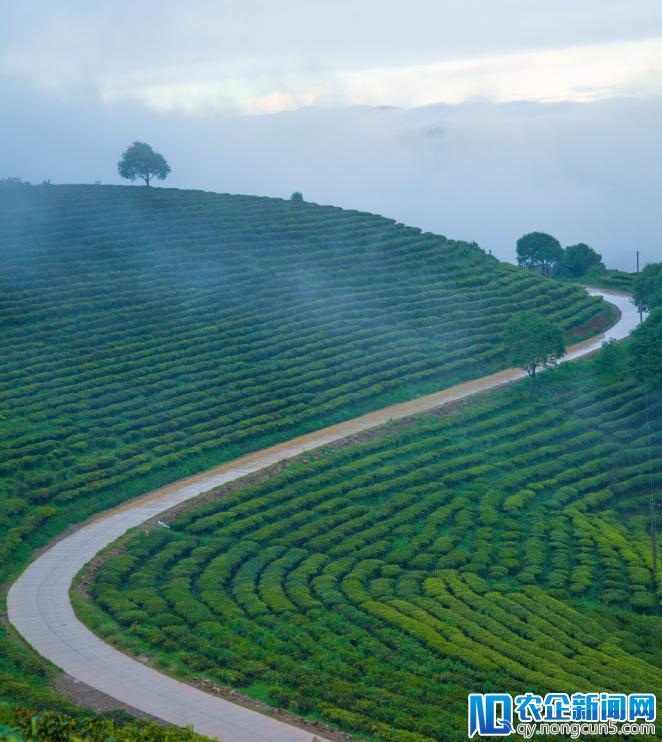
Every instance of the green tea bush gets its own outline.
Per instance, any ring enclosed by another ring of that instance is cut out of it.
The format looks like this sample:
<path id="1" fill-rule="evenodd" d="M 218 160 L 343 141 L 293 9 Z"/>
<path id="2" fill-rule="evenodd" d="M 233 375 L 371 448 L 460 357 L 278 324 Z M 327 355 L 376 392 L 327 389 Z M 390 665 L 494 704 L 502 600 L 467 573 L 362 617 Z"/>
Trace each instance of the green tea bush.
<path id="1" fill-rule="evenodd" d="M 656 687 L 660 684 L 646 643 L 632 643 L 641 618 L 659 629 L 644 498 L 638 506 L 642 476 L 647 473 L 649 439 L 653 466 L 662 452 L 662 400 L 649 398 L 650 437 L 637 428 L 613 430 L 622 404 L 633 415 L 646 397 L 633 380 L 613 386 L 596 380 L 593 361 L 544 375 L 537 399 L 513 389 L 494 394 L 455 412 L 299 463 L 217 501 L 200 503 L 173 520 L 162 551 L 150 548 L 151 535 L 135 533 L 117 567 L 133 564 L 146 598 L 136 597 L 131 574 L 122 584 L 122 596 L 150 615 L 140 626 L 130 626 L 127 637 L 143 639 L 157 656 L 174 657 L 165 637 L 145 635 L 145 628 L 178 631 L 177 662 L 182 672 L 201 674 L 263 697 L 267 677 L 271 701 L 379 739 L 404 739 L 408 735 L 461 739 L 465 733 L 466 691 L 492 688 L 584 689 Z M 102 603 L 108 619 L 126 625 L 126 606 L 119 599 Z M 114 569 L 100 570 L 95 595 L 114 589 Z M 179 616 L 187 625 L 176 628 L 163 614 Z M 535 436 L 536 446 L 517 444 L 528 434 Z M 205 607 L 204 616 L 195 608 L 198 593 Z M 617 402 L 605 391 L 616 389 Z M 590 409 L 590 427 L 583 416 Z"/>

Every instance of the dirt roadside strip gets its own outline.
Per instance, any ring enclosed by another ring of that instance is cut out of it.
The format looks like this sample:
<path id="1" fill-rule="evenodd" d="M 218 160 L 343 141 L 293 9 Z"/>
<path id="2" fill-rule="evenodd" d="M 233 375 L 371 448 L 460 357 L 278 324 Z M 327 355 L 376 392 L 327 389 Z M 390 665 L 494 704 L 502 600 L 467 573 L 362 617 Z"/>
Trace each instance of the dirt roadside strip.
<path id="1" fill-rule="evenodd" d="M 8 620 L 33 648 L 74 678 L 132 707 L 176 725 L 192 725 L 196 732 L 228 742 L 310 742 L 321 734 L 294 726 L 205 692 L 160 673 L 106 644 L 76 618 L 69 597 L 69 589 L 76 574 L 99 551 L 129 530 L 187 500 L 218 486 L 300 454 L 397 419 L 436 408 L 479 392 L 498 387 L 524 377 L 526 372 L 516 369 L 509 369 L 403 403 L 397 404 L 290 440 L 236 459 L 208 471 L 167 485 L 100 514 L 85 525 L 59 541 L 35 559 L 11 587 L 8 594 Z M 589 293 L 602 296 L 620 310 L 620 320 L 609 330 L 570 348 L 563 361 L 578 359 L 597 350 L 605 340 L 625 338 L 639 323 L 638 313 L 626 295 L 613 291 L 589 289 Z"/>

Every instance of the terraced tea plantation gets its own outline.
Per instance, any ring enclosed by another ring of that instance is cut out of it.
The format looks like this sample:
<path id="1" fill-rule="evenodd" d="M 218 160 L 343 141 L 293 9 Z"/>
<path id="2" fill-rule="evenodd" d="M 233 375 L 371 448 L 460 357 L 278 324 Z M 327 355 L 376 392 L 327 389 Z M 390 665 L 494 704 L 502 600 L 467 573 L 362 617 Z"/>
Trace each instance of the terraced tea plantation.
<path id="1" fill-rule="evenodd" d="M 95 603 L 79 610 L 101 635 L 133 651 L 156 656 L 159 666 L 190 677 L 205 677 L 267 701 L 382 740 L 466 739 L 466 693 L 472 691 L 536 692 L 606 690 L 660 692 L 662 621 L 655 615 L 647 500 L 662 482 L 662 400 L 659 394 L 646 395 L 631 379 L 603 379 L 599 358 L 546 373 L 536 398 L 522 385 L 471 401 L 452 413 L 426 417 L 355 445 L 308 455 L 271 477 L 195 505 L 170 520 L 171 530 L 135 531 L 122 552 L 104 563 L 92 588 Z"/>
<path id="2" fill-rule="evenodd" d="M 584 292 L 496 262 L 473 245 L 454 242 L 368 214 L 272 199 L 159 189 L 89 186 L 24 186 L 0 190 L 0 239 L 4 267 L 0 279 L 0 315 L 5 351 L 0 360 L 0 578 L 29 552 L 34 543 L 97 508 L 291 435 L 504 366 L 497 340 L 506 319 L 517 309 L 537 307 L 570 331 L 607 320 L 602 300 L 588 298 Z"/>

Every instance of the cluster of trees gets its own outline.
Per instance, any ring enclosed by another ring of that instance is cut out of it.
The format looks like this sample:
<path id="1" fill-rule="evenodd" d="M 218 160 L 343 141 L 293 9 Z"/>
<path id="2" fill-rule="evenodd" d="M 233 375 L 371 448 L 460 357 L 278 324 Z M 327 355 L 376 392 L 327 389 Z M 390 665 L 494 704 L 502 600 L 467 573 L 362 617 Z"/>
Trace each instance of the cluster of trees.
<path id="1" fill-rule="evenodd" d="M 4 177 L 0 179 L 0 189 L 5 188 L 12 188 L 22 186 L 29 186 L 32 184 L 28 181 L 24 181 L 17 177 Z"/>
<path id="2" fill-rule="evenodd" d="M 5 177 L 0 179 L 0 189 L 14 188 L 27 187 L 31 187 L 33 184 L 29 181 L 24 181 L 19 178 L 15 177 Z M 41 186 L 51 186 L 51 179 L 45 179 L 41 181 Z"/>
<path id="3" fill-rule="evenodd" d="M 630 283 L 634 303 L 641 312 L 651 312 L 649 316 L 633 334 L 625 350 L 617 355 L 613 348 L 608 349 L 601 363 L 619 366 L 656 388 L 662 388 L 662 263 L 654 263 L 646 266 Z M 514 314 L 502 332 L 502 342 L 513 365 L 526 369 L 534 383 L 537 368 L 552 366 L 565 352 L 562 330 L 547 318 L 532 312 Z M 600 255 L 583 243 L 569 246 L 564 250 L 553 236 L 540 232 L 534 232 L 523 236 L 517 241 L 517 258 L 520 265 L 539 270 L 546 276 L 581 278 L 597 268 L 604 270 Z"/>
<path id="4" fill-rule="evenodd" d="M 527 268 L 539 269 L 544 276 L 548 277 L 553 275 L 558 277 L 579 278 L 596 269 L 604 269 L 601 255 L 584 243 L 580 243 L 563 248 L 556 238 L 544 232 L 533 232 L 524 235 L 518 239 L 516 248 L 518 264 Z"/>

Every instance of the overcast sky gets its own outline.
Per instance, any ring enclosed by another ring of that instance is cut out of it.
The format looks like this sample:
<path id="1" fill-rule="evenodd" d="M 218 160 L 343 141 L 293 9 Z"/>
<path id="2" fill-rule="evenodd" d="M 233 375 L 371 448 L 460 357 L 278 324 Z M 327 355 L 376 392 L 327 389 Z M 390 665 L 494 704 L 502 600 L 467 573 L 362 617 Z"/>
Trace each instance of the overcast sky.
<path id="1" fill-rule="evenodd" d="M 0 93 L 2 97 L 0 177 L 12 175 L 34 180 L 119 182 L 114 166 L 120 151 L 134 139 L 144 139 L 164 152 L 174 169 L 167 185 L 285 196 L 298 187 L 312 200 L 377 211 L 452 236 L 476 239 L 500 256 L 512 259 L 514 239 L 529 228 L 554 229 L 564 241 L 594 240 L 607 258 L 625 267 L 635 241 L 651 259 L 662 259 L 660 210 L 662 103 L 662 2 L 655 0 L 409 0 L 236 2 L 117 0 L 111 2 L 0 0 Z"/>

